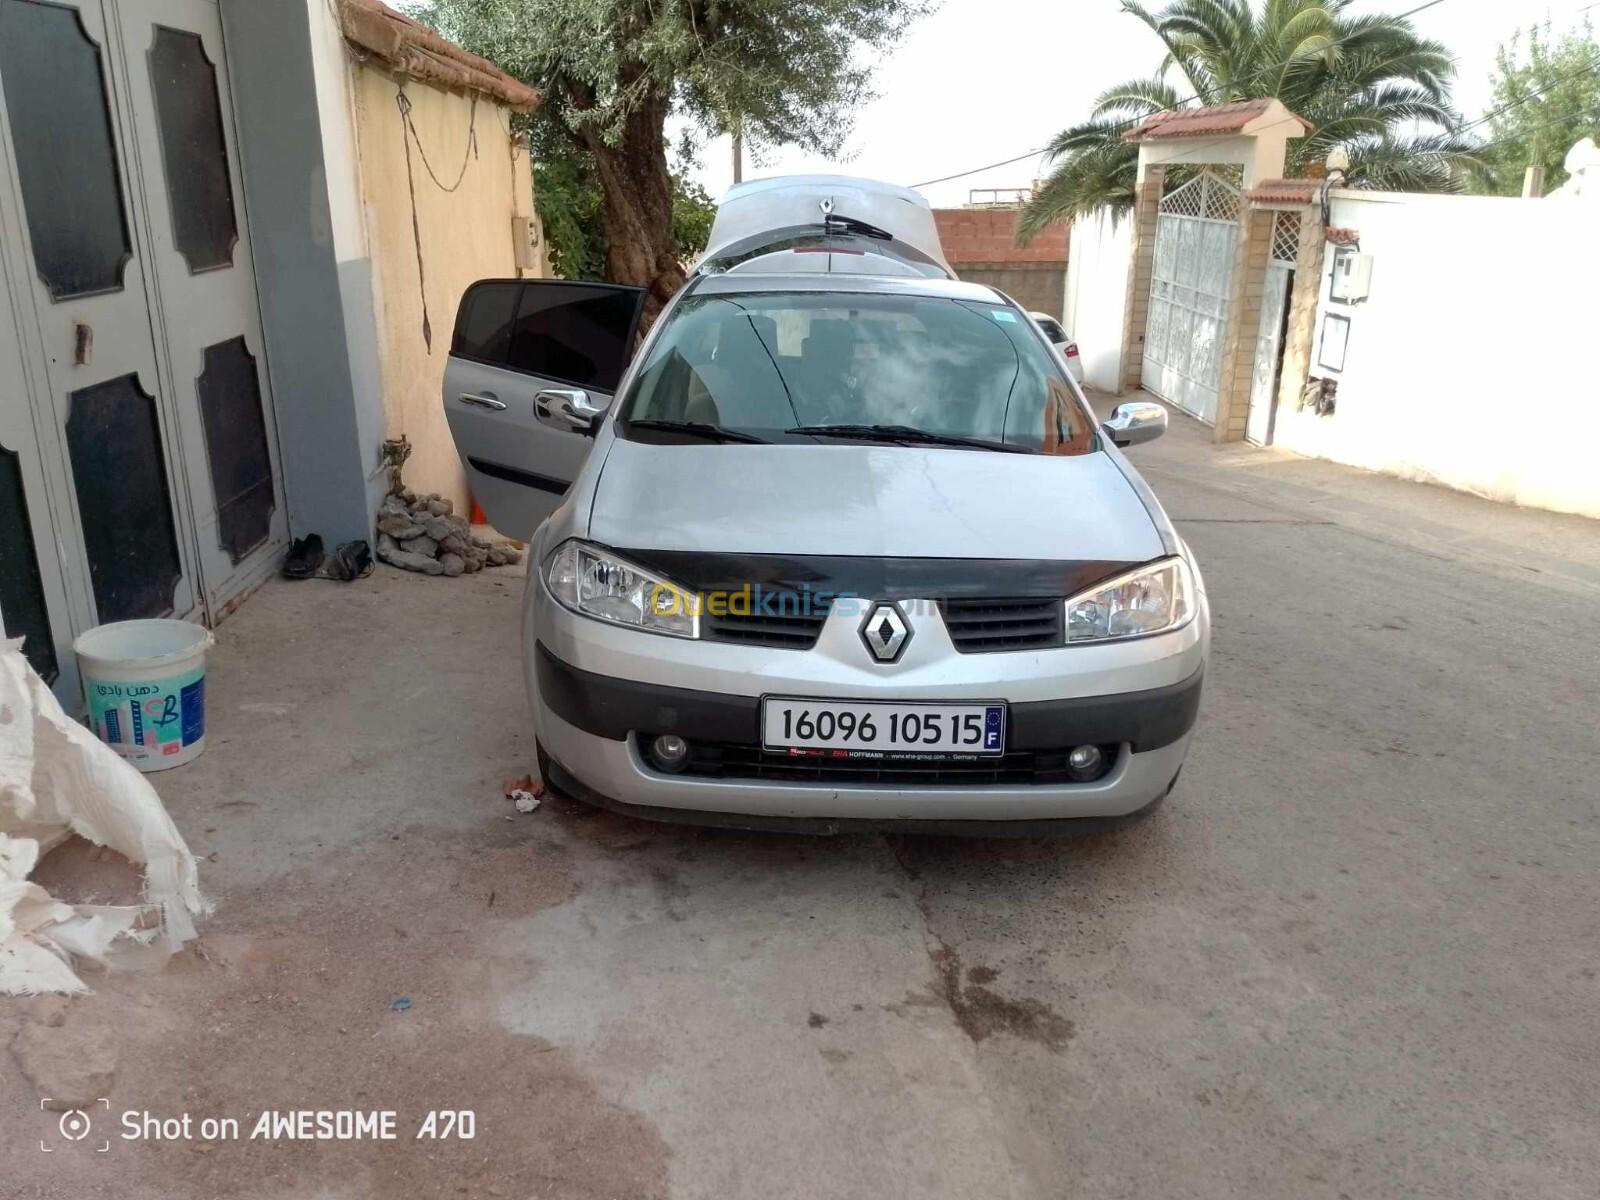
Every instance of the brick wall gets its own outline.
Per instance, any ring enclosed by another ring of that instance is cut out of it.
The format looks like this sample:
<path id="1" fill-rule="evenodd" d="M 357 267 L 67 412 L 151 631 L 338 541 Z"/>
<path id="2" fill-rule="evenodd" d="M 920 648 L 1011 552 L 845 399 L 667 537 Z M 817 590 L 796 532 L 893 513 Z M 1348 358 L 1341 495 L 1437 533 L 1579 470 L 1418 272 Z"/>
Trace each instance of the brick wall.
<path id="1" fill-rule="evenodd" d="M 1026 247 L 1015 246 L 1016 228 L 1020 213 L 1019 209 L 934 209 L 934 215 L 941 243 L 948 261 L 959 271 L 963 264 L 1052 264 L 1064 268 L 1068 258 L 1069 225 L 1064 223 L 1053 226 L 1041 233 Z"/>
<path id="2" fill-rule="evenodd" d="M 996 287 L 1030 310 L 1041 311 L 1060 317 L 1064 308 L 1069 226 L 1063 223 L 1047 229 L 1025 247 L 1016 246 L 1017 209 L 934 209 L 934 215 L 944 253 L 960 279 Z"/>

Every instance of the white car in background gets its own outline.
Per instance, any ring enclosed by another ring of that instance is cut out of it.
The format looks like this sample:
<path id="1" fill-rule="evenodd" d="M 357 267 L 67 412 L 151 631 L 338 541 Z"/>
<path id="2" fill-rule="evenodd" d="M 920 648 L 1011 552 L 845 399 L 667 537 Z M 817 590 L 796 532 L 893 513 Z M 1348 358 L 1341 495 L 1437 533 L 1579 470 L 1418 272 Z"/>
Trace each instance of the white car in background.
<path id="1" fill-rule="evenodd" d="M 1070 376 L 1081 386 L 1084 381 L 1084 374 L 1077 344 L 1058 320 L 1044 313 L 1035 311 L 1028 314 L 1039 327 L 1049 341 L 1064 356 Z"/>

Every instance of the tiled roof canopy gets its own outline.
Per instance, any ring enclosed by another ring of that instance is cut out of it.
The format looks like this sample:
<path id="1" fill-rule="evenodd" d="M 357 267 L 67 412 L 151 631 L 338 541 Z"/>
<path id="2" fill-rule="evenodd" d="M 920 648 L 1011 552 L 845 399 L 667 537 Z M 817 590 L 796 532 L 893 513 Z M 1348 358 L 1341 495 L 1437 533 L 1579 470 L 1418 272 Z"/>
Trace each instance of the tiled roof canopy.
<path id="1" fill-rule="evenodd" d="M 1190 108 L 1156 113 L 1122 135 L 1123 140 L 1131 142 L 1193 136 L 1238 134 L 1245 131 L 1246 126 L 1265 115 L 1276 102 L 1271 97 L 1206 107 Z M 1288 115 L 1304 129 L 1309 132 L 1310 124 L 1292 113 Z"/>
<path id="2" fill-rule="evenodd" d="M 503 72 L 488 61 L 470 53 L 378 0 L 338 0 L 338 12 L 343 35 L 352 45 L 380 59 L 395 73 L 447 89 L 481 94 L 515 111 L 532 112 L 543 100 L 538 92 Z"/>
<path id="3" fill-rule="evenodd" d="M 1309 204 L 1319 199 L 1324 180 L 1305 178 L 1273 179 L 1264 181 L 1247 194 L 1247 199 L 1253 202 L 1268 204 Z"/>
<path id="4" fill-rule="evenodd" d="M 1068 224 L 1062 223 L 1046 228 L 1025 247 L 1015 245 L 1016 226 L 1020 215 L 1019 209 L 934 209 L 934 216 L 941 244 L 948 260 L 953 266 L 976 263 L 1018 265 L 1047 264 L 1064 264 L 1068 257 Z"/>

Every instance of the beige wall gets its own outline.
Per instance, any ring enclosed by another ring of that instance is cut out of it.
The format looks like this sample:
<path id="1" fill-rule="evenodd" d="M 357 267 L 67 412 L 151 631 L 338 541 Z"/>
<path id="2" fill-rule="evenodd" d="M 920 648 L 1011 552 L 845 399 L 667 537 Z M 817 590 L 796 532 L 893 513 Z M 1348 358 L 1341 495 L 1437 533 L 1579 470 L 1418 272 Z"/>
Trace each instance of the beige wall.
<path id="1" fill-rule="evenodd" d="M 461 511 L 469 495 L 442 410 L 442 380 L 457 305 L 466 286 L 481 278 L 517 276 L 512 229 L 513 216 L 534 212 L 528 151 L 511 140 L 507 110 L 480 96 L 475 109 L 471 98 L 410 80 L 405 85 L 418 141 L 411 144 L 411 163 L 431 345 L 423 339 L 424 306 L 407 173 L 405 129 L 396 101 L 397 79 L 372 64 L 352 66 L 352 85 L 367 241 L 371 259 L 378 346 L 388 437 L 407 436 L 413 448 L 404 475 L 411 488 L 448 495 Z M 435 183 L 423 161 L 423 155 L 443 186 L 460 185 L 448 193 Z M 476 156 L 469 149 L 469 131 L 476 129 Z"/>

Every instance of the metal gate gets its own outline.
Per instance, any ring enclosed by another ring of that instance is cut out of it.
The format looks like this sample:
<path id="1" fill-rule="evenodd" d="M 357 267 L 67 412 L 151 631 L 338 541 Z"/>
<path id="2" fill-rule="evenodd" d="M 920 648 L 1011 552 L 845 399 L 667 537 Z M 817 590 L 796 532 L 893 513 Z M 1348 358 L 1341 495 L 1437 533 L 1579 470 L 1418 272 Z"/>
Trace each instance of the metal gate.
<path id="1" fill-rule="evenodd" d="M 1221 177 L 1207 169 L 1160 201 L 1141 379 L 1143 387 L 1209 423 L 1214 423 L 1218 404 L 1218 385 L 1225 337 L 1231 278 L 1237 243 L 1242 193 Z"/>
<path id="2" fill-rule="evenodd" d="M 1252 383 L 1246 430 L 1246 440 L 1259 445 L 1268 445 L 1272 442 L 1283 349 L 1283 336 L 1298 246 L 1299 215 L 1291 212 L 1278 212 L 1275 216 L 1269 260 L 1265 274 L 1259 326 L 1254 351 Z"/>

